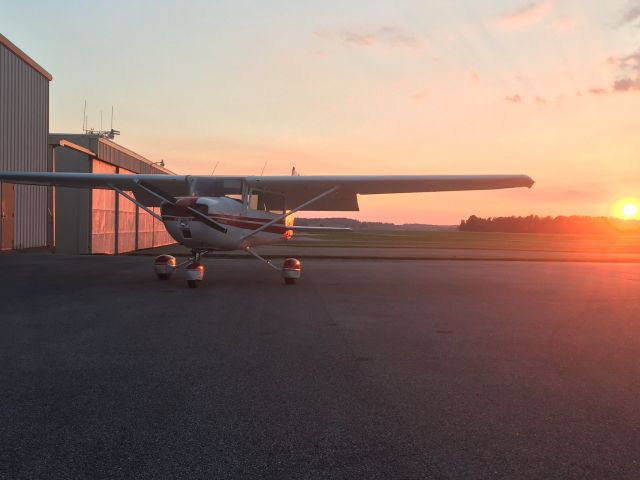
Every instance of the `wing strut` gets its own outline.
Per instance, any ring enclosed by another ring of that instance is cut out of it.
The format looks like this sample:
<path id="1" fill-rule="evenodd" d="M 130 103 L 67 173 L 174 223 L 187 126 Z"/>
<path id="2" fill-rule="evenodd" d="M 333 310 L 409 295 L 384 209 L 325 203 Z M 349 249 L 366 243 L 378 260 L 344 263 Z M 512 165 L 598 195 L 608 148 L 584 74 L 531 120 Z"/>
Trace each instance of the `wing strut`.
<path id="1" fill-rule="evenodd" d="M 335 186 L 330 189 L 322 193 L 293 209 L 288 211 L 263 225 L 250 233 L 242 237 L 242 241 L 247 239 L 264 230 L 274 224 L 284 219 L 288 216 L 296 212 L 325 197 L 339 189 L 339 186 Z"/>

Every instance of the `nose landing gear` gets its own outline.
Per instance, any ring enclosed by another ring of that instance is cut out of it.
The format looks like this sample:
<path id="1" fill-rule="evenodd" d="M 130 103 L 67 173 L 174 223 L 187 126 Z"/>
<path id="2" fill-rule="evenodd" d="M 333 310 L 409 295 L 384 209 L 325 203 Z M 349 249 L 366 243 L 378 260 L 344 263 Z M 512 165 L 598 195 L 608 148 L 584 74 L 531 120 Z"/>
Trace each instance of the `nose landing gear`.
<path id="1" fill-rule="evenodd" d="M 204 265 L 196 261 L 189 263 L 186 267 L 186 273 L 187 283 L 190 288 L 196 288 L 202 280 L 204 276 Z"/>
<path id="2" fill-rule="evenodd" d="M 203 280 L 205 268 L 203 264 L 200 262 L 201 256 L 208 252 L 207 251 L 197 250 L 193 249 L 192 252 L 193 257 L 189 260 L 186 266 L 185 274 L 189 288 L 197 288 L 202 280 Z"/>
<path id="3" fill-rule="evenodd" d="M 204 275 L 205 267 L 200 261 L 201 257 L 209 251 L 207 250 L 192 250 L 192 257 L 188 260 L 176 265 L 176 258 L 170 255 L 161 255 L 157 257 L 154 262 L 154 266 L 158 279 L 163 280 L 168 280 L 176 269 L 185 266 L 185 275 L 189 288 L 197 288 L 203 279 Z"/>

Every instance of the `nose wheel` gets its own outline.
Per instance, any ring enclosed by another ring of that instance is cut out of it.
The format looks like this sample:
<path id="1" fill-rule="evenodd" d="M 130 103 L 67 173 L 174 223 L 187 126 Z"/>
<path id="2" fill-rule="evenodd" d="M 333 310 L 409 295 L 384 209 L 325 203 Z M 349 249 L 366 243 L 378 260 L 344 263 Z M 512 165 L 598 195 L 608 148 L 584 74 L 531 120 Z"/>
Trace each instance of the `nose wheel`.
<path id="1" fill-rule="evenodd" d="M 176 264 L 176 258 L 170 255 L 161 255 L 157 257 L 154 262 L 154 269 L 159 280 L 169 280 L 174 271 L 178 268 L 185 266 L 185 277 L 189 288 L 197 288 L 204 277 L 205 267 L 200 261 L 201 257 L 208 251 L 192 250 L 192 257 L 188 260 L 180 264 Z"/>
<path id="2" fill-rule="evenodd" d="M 206 251 L 191 250 L 193 257 L 191 258 L 186 266 L 185 274 L 187 282 L 188 288 L 197 288 L 203 279 L 204 277 L 205 267 L 200 261 L 201 257 Z"/>
<path id="3" fill-rule="evenodd" d="M 195 261 L 188 264 L 186 268 L 186 273 L 187 283 L 189 288 L 197 288 L 202 280 L 204 276 L 204 265 Z"/>

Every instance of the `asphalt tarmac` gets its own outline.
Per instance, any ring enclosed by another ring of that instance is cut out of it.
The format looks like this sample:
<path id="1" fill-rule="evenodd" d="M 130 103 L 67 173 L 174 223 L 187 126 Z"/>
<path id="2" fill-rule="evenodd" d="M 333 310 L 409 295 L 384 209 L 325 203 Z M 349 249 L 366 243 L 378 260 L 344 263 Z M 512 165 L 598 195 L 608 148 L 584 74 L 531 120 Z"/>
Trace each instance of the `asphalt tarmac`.
<path id="1" fill-rule="evenodd" d="M 180 273 L 166 283 L 154 279 L 150 257 L 71 257 L 44 255 L 0 255 L 0 478 L 74 478 L 483 479 L 640 478 L 640 268 L 637 264 L 473 261 L 305 260 L 302 280 L 295 286 L 285 286 L 277 273 L 252 260 L 208 259 L 205 281 L 199 289 L 187 289 Z"/>

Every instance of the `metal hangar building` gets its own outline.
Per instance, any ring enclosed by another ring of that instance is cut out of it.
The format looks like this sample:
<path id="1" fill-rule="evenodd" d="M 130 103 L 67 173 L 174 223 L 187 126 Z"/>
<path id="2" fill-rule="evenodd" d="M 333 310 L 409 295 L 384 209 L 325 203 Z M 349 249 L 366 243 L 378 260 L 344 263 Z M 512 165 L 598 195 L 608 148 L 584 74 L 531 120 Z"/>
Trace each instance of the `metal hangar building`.
<path id="1" fill-rule="evenodd" d="M 122 253 L 174 243 L 162 223 L 113 191 L 20 185 L 0 181 L 0 250 L 13 250 L 43 247 L 62 253 L 77 254 L 107 254 Z M 50 74 L 4 36 L 0 34 L 0 171 L 127 173 L 167 174 L 172 172 L 117 144 L 104 135 L 90 132 L 83 134 L 49 134 L 49 82 L 53 80 Z"/>
<path id="2" fill-rule="evenodd" d="M 60 253 L 93 254 L 108 254 L 123 253 L 175 243 L 169 235 L 161 222 L 112 190 L 64 188 L 55 187 L 55 250 Z M 172 172 L 158 165 L 102 136 L 93 134 L 50 134 L 52 164 L 57 172 L 71 172 L 125 174 L 135 173 L 156 174 L 168 174 Z M 153 212 L 159 213 L 159 207 L 150 207 Z"/>
<path id="3" fill-rule="evenodd" d="M 52 79 L 51 75 L 0 33 L 0 171 L 26 171 L 43 172 L 51 170 L 48 160 L 49 108 L 49 83 Z M 0 208 L 0 250 L 20 249 L 47 246 L 51 240 L 49 236 L 52 224 L 52 218 L 49 214 L 51 203 L 51 188 L 1 183 L 0 188 L 1 203 Z"/>

